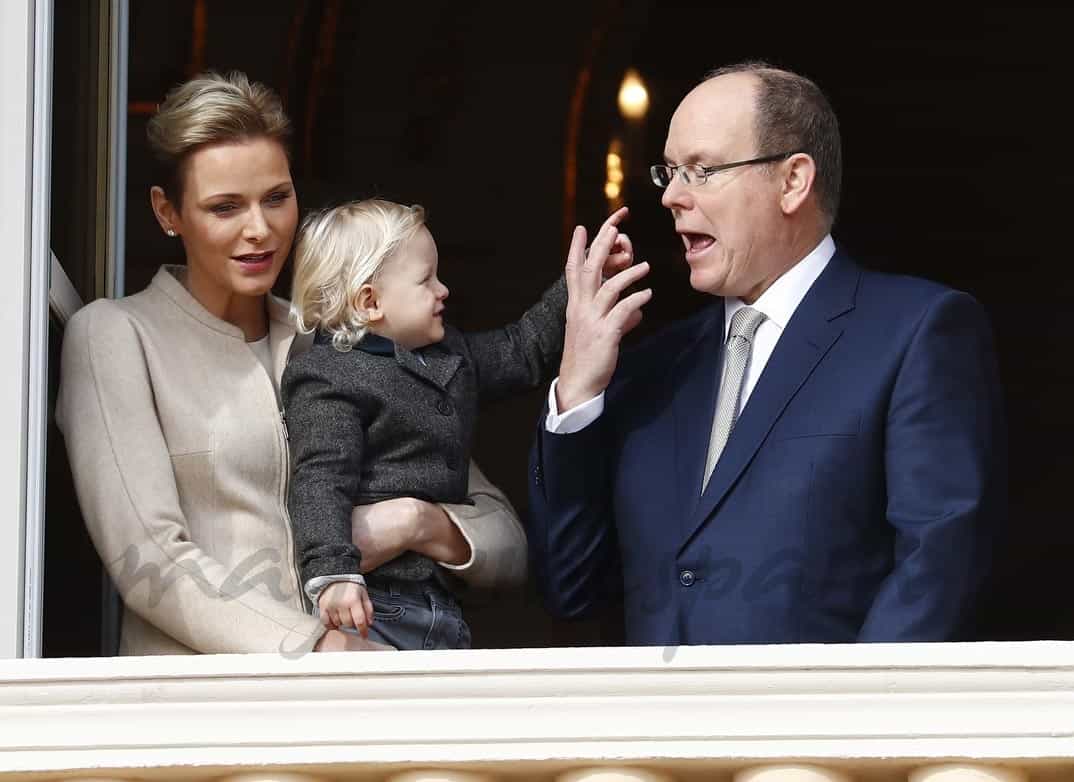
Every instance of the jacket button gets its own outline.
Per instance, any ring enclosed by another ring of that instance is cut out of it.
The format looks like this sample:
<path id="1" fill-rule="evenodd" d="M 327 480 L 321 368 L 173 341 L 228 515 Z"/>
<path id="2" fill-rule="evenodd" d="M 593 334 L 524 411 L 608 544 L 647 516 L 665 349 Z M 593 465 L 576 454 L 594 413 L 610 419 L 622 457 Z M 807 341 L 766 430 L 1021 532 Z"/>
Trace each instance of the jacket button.
<path id="1" fill-rule="evenodd" d="M 679 577 L 680 582 L 683 586 L 688 587 L 692 586 L 695 582 L 695 574 L 690 570 L 684 570 L 680 572 Z"/>
<path id="2" fill-rule="evenodd" d="M 455 472 L 458 468 L 458 461 L 454 454 L 448 454 L 445 458 L 445 463 L 448 469 Z"/>
<path id="3" fill-rule="evenodd" d="M 439 413 L 446 416 L 453 415 L 454 409 L 450 399 L 442 398 L 436 403 L 436 408 Z"/>

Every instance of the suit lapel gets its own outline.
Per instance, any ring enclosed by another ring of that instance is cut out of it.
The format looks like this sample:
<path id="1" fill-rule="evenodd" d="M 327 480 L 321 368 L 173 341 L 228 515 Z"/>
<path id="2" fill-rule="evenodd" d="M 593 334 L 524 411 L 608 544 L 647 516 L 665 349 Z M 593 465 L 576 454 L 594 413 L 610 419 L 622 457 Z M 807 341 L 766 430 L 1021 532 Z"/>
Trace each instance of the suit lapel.
<path id="1" fill-rule="evenodd" d="M 425 360 L 424 364 L 417 353 L 396 346 L 396 359 L 401 366 L 411 373 L 445 391 L 447 386 L 461 365 L 463 357 L 442 349 L 427 349 L 422 354 Z"/>
<path id="2" fill-rule="evenodd" d="M 701 481 L 710 437 L 711 411 L 715 409 L 724 340 L 724 305 L 722 299 L 711 307 L 711 315 L 700 325 L 695 343 L 683 353 L 670 374 L 673 391 L 673 402 L 676 436 L 675 445 L 677 490 L 684 525 L 691 519 L 699 498 Z M 682 533 L 689 533 L 689 529 L 683 528 Z"/>
<path id="3" fill-rule="evenodd" d="M 860 270 L 838 251 L 800 304 L 784 330 L 732 432 L 705 491 L 690 520 L 682 544 L 684 548 L 717 508 L 751 461 L 785 408 L 842 333 L 842 327 L 832 321 L 853 308 Z M 701 479 L 699 470 L 694 492 L 700 491 Z M 696 458 L 703 465 L 706 453 L 702 453 Z M 706 410 L 715 410 L 714 402 Z"/>

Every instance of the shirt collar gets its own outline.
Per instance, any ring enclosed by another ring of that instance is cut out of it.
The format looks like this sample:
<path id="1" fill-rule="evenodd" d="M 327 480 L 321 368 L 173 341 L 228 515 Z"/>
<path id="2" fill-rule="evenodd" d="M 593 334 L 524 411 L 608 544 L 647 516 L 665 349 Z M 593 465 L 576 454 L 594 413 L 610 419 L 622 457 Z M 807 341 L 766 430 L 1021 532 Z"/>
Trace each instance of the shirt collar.
<path id="1" fill-rule="evenodd" d="M 835 245 L 830 233 L 812 251 L 783 274 L 750 306 L 764 314 L 780 331 L 784 329 L 807 292 L 826 267 L 835 252 Z M 726 298 L 725 303 L 725 335 L 729 333 L 732 316 L 739 310 L 746 305 L 740 298 Z"/>

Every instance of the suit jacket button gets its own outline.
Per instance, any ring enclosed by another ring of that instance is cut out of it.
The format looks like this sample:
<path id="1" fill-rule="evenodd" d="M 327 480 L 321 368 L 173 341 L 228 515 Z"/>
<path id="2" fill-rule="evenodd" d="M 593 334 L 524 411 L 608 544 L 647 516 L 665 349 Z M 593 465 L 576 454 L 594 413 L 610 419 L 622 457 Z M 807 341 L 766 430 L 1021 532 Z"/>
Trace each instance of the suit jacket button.
<path id="1" fill-rule="evenodd" d="M 680 583 L 685 587 L 691 587 L 695 582 L 695 574 L 690 570 L 684 570 L 680 572 L 679 577 Z"/>
<path id="2" fill-rule="evenodd" d="M 436 407 L 437 411 L 443 415 L 448 416 L 453 415 L 454 409 L 450 399 L 442 398 L 437 402 Z"/>
<path id="3" fill-rule="evenodd" d="M 458 469 L 458 460 L 454 454 L 448 454 L 445 458 L 445 462 L 448 469 L 454 471 Z"/>

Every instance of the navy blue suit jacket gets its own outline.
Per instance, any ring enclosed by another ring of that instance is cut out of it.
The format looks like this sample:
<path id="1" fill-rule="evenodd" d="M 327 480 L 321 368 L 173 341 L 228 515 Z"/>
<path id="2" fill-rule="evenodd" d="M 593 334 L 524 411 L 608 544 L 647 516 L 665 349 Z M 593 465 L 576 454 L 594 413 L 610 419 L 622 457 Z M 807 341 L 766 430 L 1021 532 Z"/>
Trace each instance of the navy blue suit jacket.
<path id="1" fill-rule="evenodd" d="M 626 639 L 631 644 L 688 644 L 952 640 L 963 636 L 990 561 L 992 540 L 1006 514 L 1006 442 L 999 383 L 988 317 L 969 295 L 924 280 L 867 272 L 838 250 L 787 324 L 728 441 L 703 496 L 700 490 L 721 365 L 724 324 L 722 299 L 624 353 L 606 394 L 604 415 L 581 432 L 562 436 L 545 432 L 543 415 L 531 460 L 529 537 L 535 575 L 547 606 L 558 616 L 581 617 L 611 596 L 624 600 Z"/>

